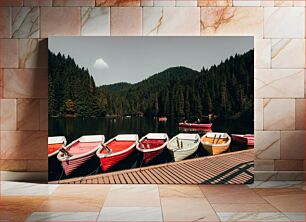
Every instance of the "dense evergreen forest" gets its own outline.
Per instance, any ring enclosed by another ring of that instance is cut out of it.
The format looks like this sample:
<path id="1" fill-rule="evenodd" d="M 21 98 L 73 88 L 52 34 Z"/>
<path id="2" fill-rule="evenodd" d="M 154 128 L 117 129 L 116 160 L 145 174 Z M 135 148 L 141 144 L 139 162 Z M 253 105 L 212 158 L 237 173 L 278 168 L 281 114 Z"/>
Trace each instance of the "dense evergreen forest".
<path id="1" fill-rule="evenodd" d="M 200 72 L 184 67 L 173 67 L 165 70 L 135 84 L 121 83 L 96 87 L 94 80 L 87 69 L 79 67 L 71 57 L 53 53 L 49 51 L 49 117 L 91 117 L 115 115 L 162 116 L 172 116 L 185 118 L 205 116 L 212 113 L 217 116 L 225 118 L 232 118 L 244 116 L 253 119 L 254 77 L 254 51 L 251 50 L 245 54 L 232 56 L 219 64 L 208 68 L 203 68 Z"/>

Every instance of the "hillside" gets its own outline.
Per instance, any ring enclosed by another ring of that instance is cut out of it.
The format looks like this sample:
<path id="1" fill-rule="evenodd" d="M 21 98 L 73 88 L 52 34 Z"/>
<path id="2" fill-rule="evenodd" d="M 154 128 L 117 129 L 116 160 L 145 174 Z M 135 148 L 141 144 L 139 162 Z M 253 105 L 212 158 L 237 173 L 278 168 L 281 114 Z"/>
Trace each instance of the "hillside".
<path id="1" fill-rule="evenodd" d="M 125 92 L 129 90 L 132 86 L 132 84 L 124 82 L 120 82 L 122 83 L 117 83 L 108 85 L 104 85 L 97 88 L 99 91 L 99 89 L 107 91 L 109 93 L 114 94 L 122 92 Z"/>
<path id="2" fill-rule="evenodd" d="M 73 69 L 77 72 L 83 73 L 85 79 L 89 79 L 85 85 L 83 90 L 89 99 L 91 108 L 91 113 L 84 113 L 78 111 L 82 103 L 78 102 L 75 106 L 75 113 L 79 116 L 131 115 L 178 116 L 185 117 L 206 115 L 210 113 L 224 117 L 228 117 L 245 115 L 253 119 L 254 76 L 253 70 L 254 52 L 252 50 L 242 55 L 236 55 L 229 58 L 217 65 L 212 66 L 208 69 L 203 69 L 199 72 L 185 67 L 171 67 L 165 70 L 135 84 L 123 83 L 119 83 L 97 87 L 93 90 L 94 81 L 87 71 L 78 67 L 75 63 L 71 65 L 71 69 Z M 65 81 L 56 83 L 66 90 L 61 100 L 62 105 L 51 112 L 60 115 L 67 113 L 67 98 L 75 102 L 83 99 L 77 98 L 76 93 L 68 91 L 73 90 L 65 84 Z M 66 63 L 69 58 L 59 57 L 51 53 L 51 61 L 55 61 L 48 65 L 55 66 L 56 62 Z M 54 73 L 54 68 L 50 68 L 49 78 L 54 79 L 58 74 Z M 71 80 L 69 81 L 76 81 L 66 76 L 69 69 L 66 67 L 61 71 L 66 73 L 61 75 Z M 57 94 L 55 89 L 52 94 Z"/>

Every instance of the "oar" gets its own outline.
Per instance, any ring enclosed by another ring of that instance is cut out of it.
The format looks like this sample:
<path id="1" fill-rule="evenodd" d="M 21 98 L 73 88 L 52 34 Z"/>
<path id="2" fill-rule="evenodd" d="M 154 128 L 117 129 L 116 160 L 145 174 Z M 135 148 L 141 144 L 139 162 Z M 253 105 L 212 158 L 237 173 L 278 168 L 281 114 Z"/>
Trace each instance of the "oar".
<path id="1" fill-rule="evenodd" d="M 107 146 L 108 145 L 102 144 L 101 144 L 103 148 L 108 152 L 106 153 L 112 153 L 112 149 Z"/>
<path id="2" fill-rule="evenodd" d="M 219 140 L 220 140 L 221 136 L 220 134 L 216 143 L 217 145 Z"/>
<path id="3" fill-rule="evenodd" d="M 214 141 L 216 137 L 216 134 L 215 134 L 213 139 L 212 144 L 214 144 Z"/>
<path id="4" fill-rule="evenodd" d="M 72 157 L 72 154 L 70 152 L 63 148 L 61 148 L 58 150 L 68 157 Z"/>
<path id="5" fill-rule="evenodd" d="M 178 137 L 176 137 L 177 145 L 178 149 L 180 149 L 180 146 Z"/>
<path id="6" fill-rule="evenodd" d="M 140 141 L 140 145 L 142 149 L 146 149 L 145 145 L 141 142 Z"/>

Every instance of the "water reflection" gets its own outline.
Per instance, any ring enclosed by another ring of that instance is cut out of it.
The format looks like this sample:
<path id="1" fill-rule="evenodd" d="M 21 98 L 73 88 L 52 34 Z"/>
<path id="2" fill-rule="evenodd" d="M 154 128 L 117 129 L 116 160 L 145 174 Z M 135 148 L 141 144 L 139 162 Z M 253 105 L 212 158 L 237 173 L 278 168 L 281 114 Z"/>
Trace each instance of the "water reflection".
<path id="1" fill-rule="evenodd" d="M 140 138 L 148 133 L 153 132 L 167 133 L 170 138 L 181 132 L 192 132 L 202 134 L 206 133 L 206 129 L 182 128 L 178 128 L 179 119 L 172 118 L 168 118 L 168 121 L 160 121 L 151 117 L 119 117 L 115 118 L 86 118 L 72 119 L 74 118 L 66 119 L 49 119 L 49 136 L 65 135 L 68 143 L 78 138 L 83 135 L 98 134 L 104 134 L 107 140 L 121 133 L 129 133 L 138 134 Z M 243 119 L 229 120 L 221 120 L 217 119 L 213 121 L 213 126 L 211 130 L 217 132 L 226 132 L 230 134 L 234 133 L 239 134 L 253 134 L 253 121 Z"/>

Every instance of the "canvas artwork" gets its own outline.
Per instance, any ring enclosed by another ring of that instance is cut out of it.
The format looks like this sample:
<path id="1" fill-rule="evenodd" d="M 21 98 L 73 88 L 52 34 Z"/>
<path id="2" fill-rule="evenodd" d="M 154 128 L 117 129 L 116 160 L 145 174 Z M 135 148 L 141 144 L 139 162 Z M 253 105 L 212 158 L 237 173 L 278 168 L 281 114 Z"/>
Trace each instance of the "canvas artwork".
<path id="1" fill-rule="evenodd" d="M 139 184 L 244 184 L 253 182 L 254 159 L 253 155 L 254 141 L 254 38 L 248 36 L 238 37 L 65 37 L 49 37 L 48 71 L 48 100 L 49 132 L 48 143 L 49 183 L 77 183 L 122 184 L 126 183 Z"/>

